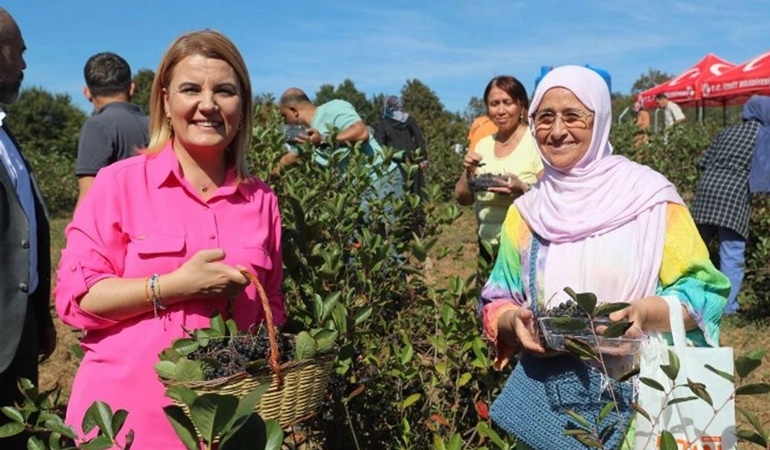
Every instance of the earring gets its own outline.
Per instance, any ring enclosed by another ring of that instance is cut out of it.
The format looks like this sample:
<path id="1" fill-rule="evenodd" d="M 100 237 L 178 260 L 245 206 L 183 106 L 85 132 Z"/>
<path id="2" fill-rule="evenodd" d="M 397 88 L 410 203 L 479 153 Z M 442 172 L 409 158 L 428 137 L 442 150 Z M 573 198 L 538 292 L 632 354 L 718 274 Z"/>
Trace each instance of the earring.
<path id="1" fill-rule="evenodd" d="M 172 122 L 170 117 L 166 117 L 166 123 L 170 134 L 172 135 L 174 134 L 173 129 Z"/>

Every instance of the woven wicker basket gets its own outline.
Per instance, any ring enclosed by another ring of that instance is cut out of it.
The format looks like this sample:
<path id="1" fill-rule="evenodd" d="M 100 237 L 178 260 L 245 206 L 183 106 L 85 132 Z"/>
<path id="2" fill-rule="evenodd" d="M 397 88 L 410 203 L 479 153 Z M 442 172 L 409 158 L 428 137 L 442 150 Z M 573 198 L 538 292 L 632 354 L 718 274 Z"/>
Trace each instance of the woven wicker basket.
<path id="1" fill-rule="evenodd" d="M 214 393 L 222 395 L 232 395 L 242 398 L 258 386 L 270 383 L 270 387 L 255 407 L 255 411 L 265 420 L 275 419 L 284 428 L 302 421 L 314 415 L 323 398 L 335 358 L 335 353 L 318 354 L 315 358 L 287 362 L 279 366 L 277 340 L 273 319 L 266 294 L 258 279 L 252 273 L 244 272 L 257 289 L 265 314 L 271 350 L 270 365 L 252 374 L 243 372 L 226 377 L 203 381 L 183 382 L 168 380 L 162 380 L 166 386 L 180 385 L 190 388 L 198 394 Z M 175 404 L 188 411 L 185 405 L 175 400 Z"/>

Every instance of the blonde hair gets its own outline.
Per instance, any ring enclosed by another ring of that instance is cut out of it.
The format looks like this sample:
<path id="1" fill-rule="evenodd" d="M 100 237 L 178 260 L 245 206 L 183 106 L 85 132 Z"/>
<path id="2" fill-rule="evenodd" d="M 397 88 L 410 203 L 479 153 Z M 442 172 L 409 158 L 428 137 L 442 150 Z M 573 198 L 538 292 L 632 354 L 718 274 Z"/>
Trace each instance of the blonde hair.
<path id="1" fill-rule="evenodd" d="M 252 91 L 247 68 L 240 53 L 233 43 L 221 33 L 211 30 L 202 30 L 185 34 L 177 38 L 166 51 L 159 65 L 153 82 L 149 106 L 150 112 L 149 123 L 150 141 L 145 153 L 152 154 L 160 152 L 165 146 L 172 135 L 165 113 L 163 90 L 168 87 L 173 77 L 175 66 L 186 57 L 198 55 L 224 61 L 234 69 L 239 86 L 239 93 L 241 97 L 241 121 L 238 131 L 226 151 L 229 161 L 234 163 L 238 181 L 244 181 L 248 176 L 246 153 L 251 148 L 253 121 Z"/>

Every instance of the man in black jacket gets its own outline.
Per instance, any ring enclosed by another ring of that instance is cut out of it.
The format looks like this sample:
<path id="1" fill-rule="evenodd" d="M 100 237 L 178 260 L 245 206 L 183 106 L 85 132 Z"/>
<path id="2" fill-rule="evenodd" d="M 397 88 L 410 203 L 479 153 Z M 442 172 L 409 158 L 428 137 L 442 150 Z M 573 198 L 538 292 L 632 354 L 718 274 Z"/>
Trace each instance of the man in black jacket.
<path id="1" fill-rule="evenodd" d="M 380 145 L 394 148 L 403 152 L 402 160 L 400 161 L 418 165 L 417 171 L 413 174 L 410 191 L 423 198 L 422 190 L 424 186 L 423 171 L 427 165 L 427 148 L 419 126 L 413 117 L 404 112 L 399 98 L 393 95 L 386 97 L 384 104 L 384 113 L 375 132 L 375 138 Z M 402 168 L 403 180 L 408 179 Z M 418 156 L 417 152 L 418 148 L 420 152 Z"/>
<path id="2" fill-rule="evenodd" d="M 17 384 L 18 378 L 27 378 L 37 385 L 38 361 L 47 359 L 54 350 L 56 338 L 49 305 L 50 297 L 50 243 L 47 213 L 40 192 L 27 162 L 22 155 L 19 146 L 5 126 L 6 113 L 0 108 L 0 202 L 0 329 L 2 333 L 0 340 L 0 406 L 8 406 L 21 399 Z M 17 24 L 5 9 L 0 8 L 0 104 L 9 104 L 17 99 L 26 66 L 23 55 L 26 48 Z M 0 448 L 5 450 L 26 449 L 26 436 L 18 435 L 14 438 L 0 439 Z M 0 415 L 0 425 L 8 421 L 4 415 Z"/>

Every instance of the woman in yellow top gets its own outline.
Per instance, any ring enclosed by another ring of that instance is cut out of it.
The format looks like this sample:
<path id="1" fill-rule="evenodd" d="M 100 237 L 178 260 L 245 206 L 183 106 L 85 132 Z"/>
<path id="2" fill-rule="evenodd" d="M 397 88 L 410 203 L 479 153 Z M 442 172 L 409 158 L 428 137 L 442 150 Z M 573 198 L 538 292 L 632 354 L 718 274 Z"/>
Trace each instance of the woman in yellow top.
<path id="1" fill-rule="evenodd" d="M 516 78 L 506 75 L 494 77 L 488 84 L 484 93 L 484 100 L 487 107 L 487 114 L 498 128 L 497 133 L 481 139 L 464 157 L 462 173 L 455 186 L 455 196 L 459 204 L 466 206 L 475 203 L 475 211 L 478 224 L 479 254 L 489 265 L 495 257 L 484 248 L 483 241 L 489 242 L 494 250 L 497 246 L 500 230 L 507 211 L 514 200 L 529 189 L 542 175 L 543 165 L 526 122 L 529 104 L 526 89 Z M 484 174 L 500 175 L 494 178 L 494 186 L 483 190 L 472 189 L 472 178 Z"/>

